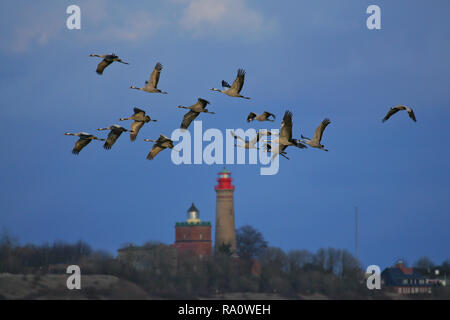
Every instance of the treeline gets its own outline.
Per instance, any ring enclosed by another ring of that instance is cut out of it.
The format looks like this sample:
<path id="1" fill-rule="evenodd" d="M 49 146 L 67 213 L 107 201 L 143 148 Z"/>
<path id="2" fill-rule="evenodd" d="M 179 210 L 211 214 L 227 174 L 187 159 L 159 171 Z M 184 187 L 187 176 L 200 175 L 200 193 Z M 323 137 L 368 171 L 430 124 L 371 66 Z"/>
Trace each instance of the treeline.
<path id="1" fill-rule="evenodd" d="M 331 248 L 318 249 L 315 253 L 305 250 L 293 250 L 286 252 L 279 248 L 270 247 L 259 232 L 248 225 L 237 230 L 238 258 L 233 257 L 227 246 L 222 246 L 220 252 L 210 257 L 199 258 L 189 253 L 178 254 L 174 247 L 156 242 L 151 242 L 139 247 L 127 245 L 117 258 L 105 252 L 93 250 L 88 244 L 80 241 L 74 244 L 58 242 L 40 245 L 21 245 L 6 233 L 0 239 L 0 272 L 41 275 L 49 273 L 65 273 L 67 266 L 71 264 L 79 265 L 83 274 L 102 274 L 113 275 L 137 284 L 151 295 L 157 297 L 179 299 L 206 297 L 218 294 L 235 292 L 264 293 L 276 293 L 289 298 L 297 298 L 301 295 L 321 294 L 330 298 L 349 299 L 382 298 L 384 292 L 367 290 L 363 271 L 349 251 Z"/>
<path id="2" fill-rule="evenodd" d="M 218 294 L 237 292 L 258 293 L 275 293 L 290 298 L 297 298 L 301 295 L 321 294 L 331 298 L 363 299 L 369 296 L 382 297 L 381 293 L 367 291 L 363 272 L 354 257 L 346 251 L 332 248 L 320 249 L 315 253 L 304 250 L 293 250 L 286 253 L 282 249 L 273 247 L 266 247 L 259 251 L 257 256 L 251 255 L 237 258 L 233 257 L 226 247 L 215 255 L 201 259 L 188 252 L 179 255 L 174 247 L 158 243 L 148 243 L 141 247 L 132 247 L 124 248 L 124 254 L 120 257 L 119 262 L 124 265 L 133 266 L 136 271 L 134 280 L 138 283 L 152 295 L 169 298 L 188 298 L 205 297 Z M 138 251 L 145 247 L 147 254 L 143 255 Z"/>
<path id="3" fill-rule="evenodd" d="M 16 246 L 9 242 L 4 242 L 0 244 L 0 272 L 19 273 L 26 273 L 34 270 L 37 268 L 47 267 L 51 265 L 64 264 L 72 264 L 80 262 L 84 258 L 92 256 L 93 251 L 89 245 L 81 241 L 74 244 L 69 244 L 62 242 L 56 242 L 51 245 L 50 244 L 46 244 L 39 246 L 29 244 L 24 246 Z"/>
<path id="4" fill-rule="evenodd" d="M 62 274 L 66 272 L 67 266 L 72 265 L 79 265 L 82 270 L 82 274 L 107 274 L 119 276 L 123 275 L 127 279 L 137 279 L 135 269 L 131 266 L 127 266 L 119 263 L 110 253 L 100 250 L 93 250 L 88 243 L 81 241 L 72 244 L 61 241 L 57 241 L 52 244 L 46 243 L 39 245 L 30 244 L 20 245 L 17 239 L 4 231 L 0 236 L 0 273 L 25 274 L 33 274 L 39 276 L 50 273 Z"/>

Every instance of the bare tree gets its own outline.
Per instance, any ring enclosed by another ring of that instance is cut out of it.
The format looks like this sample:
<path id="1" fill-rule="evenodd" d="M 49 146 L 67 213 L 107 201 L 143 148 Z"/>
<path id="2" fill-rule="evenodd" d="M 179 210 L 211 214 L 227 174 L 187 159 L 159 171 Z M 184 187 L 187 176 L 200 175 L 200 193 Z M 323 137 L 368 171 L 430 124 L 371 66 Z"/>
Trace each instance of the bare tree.
<path id="1" fill-rule="evenodd" d="M 313 254 L 307 250 L 291 250 L 288 254 L 289 273 L 290 272 L 297 272 L 299 271 L 307 265 L 312 263 L 313 261 Z"/>
<path id="2" fill-rule="evenodd" d="M 250 259 L 259 257 L 264 251 L 267 247 L 267 242 L 264 238 L 261 232 L 248 225 L 246 225 L 239 228 L 236 233 L 237 251 L 239 257 L 243 259 Z"/>
<path id="3" fill-rule="evenodd" d="M 425 256 L 424 256 L 420 258 L 415 262 L 414 267 L 424 270 L 428 270 L 434 267 L 435 265 L 433 261 L 429 258 Z"/>

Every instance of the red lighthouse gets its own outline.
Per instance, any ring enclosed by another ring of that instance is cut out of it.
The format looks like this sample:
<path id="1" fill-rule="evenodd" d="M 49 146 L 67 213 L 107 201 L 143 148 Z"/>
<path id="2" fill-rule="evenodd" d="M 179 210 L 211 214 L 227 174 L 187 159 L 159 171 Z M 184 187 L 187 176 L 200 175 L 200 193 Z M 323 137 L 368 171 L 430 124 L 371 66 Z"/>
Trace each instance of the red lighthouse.
<path id="1" fill-rule="evenodd" d="M 234 192 L 235 188 L 232 184 L 231 172 L 225 169 L 218 173 L 219 177 L 217 180 L 218 184 L 215 186 L 216 196 L 216 219 L 215 242 L 215 251 L 217 252 L 225 246 L 229 248 L 232 254 L 236 255 L 236 235 L 235 228 L 234 205 Z"/>

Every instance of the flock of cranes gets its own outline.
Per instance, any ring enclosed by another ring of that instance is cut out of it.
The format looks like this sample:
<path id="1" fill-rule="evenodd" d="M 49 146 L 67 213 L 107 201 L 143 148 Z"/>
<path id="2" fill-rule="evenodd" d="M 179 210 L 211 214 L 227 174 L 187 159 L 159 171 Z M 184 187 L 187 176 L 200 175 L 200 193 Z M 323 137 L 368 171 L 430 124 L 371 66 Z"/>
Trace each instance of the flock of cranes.
<path id="1" fill-rule="evenodd" d="M 260 138 L 264 136 L 271 136 L 271 131 L 260 130 L 252 140 L 245 140 L 231 131 L 232 135 L 236 142 L 241 141 L 241 145 L 235 144 L 235 146 L 247 149 L 259 149 L 256 144 L 265 142 L 263 151 L 272 153 L 272 159 L 278 155 L 290 160 L 287 156 L 286 148 L 291 146 L 303 149 L 308 147 L 317 148 L 324 151 L 329 151 L 321 143 L 324 130 L 331 122 L 327 117 L 317 126 L 312 139 L 306 137 L 302 135 L 300 139 L 293 138 L 292 131 L 293 124 L 292 114 L 289 110 L 285 112 L 279 133 L 278 138 L 264 141 Z M 123 132 L 129 132 L 131 142 L 135 141 L 140 130 L 146 123 L 158 121 L 148 116 L 145 111 L 134 107 L 134 114 L 127 118 L 120 118 L 119 121 L 133 120 L 130 130 L 116 124 L 96 130 L 110 130 L 106 140 L 85 132 L 64 134 L 79 137 L 71 153 L 76 155 L 93 140 L 105 141 L 103 147 L 109 151 Z M 206 108 L 210 102 L 199 97 L 196 103 L 188 107 L 178 106 L 180 108 L 189 110 L 183 117 L 180 128 L 186 130 L 195 119 L 202 113 L 215 114 Z M 240 94 L 245 81 L 245 69 L 238 69 L 236 78 L 231 86 L 226 81 L 222 80 L 222 90 L 215 88 L 209 90 L 220 92 L 231 97 L 251 99 Z M 150 78 L 143 87 L 130 86 L 130 88 L 151 93 L 167 94 L 168 93 L 157 88 L 163 66 L 158 62 L 151 73 Z M 146 158 L 151 160 L 164 149 L 171 149 L 175 151 L 173 141 L 169 138 L 161 134 L 157 140 L 145 139 L 143 141 L 155 143 Z M 92 54 L 89 56 L 103 58 L 97 67 L 96 71 L 100 76 L 108 66 L 114 62 L 129 64 L 123 61 L 114 53 L 103 55 Z M 382 121 L 383 123 L 396 113 L 403 110 L 407 112 L 410 118 L 416 122 L 416 118 L 412 109 L 406 106 L 399 105 L 390 109 Z M 247 118 L 247 122 L 255 121 L 275 121 L 276 116 L 267 111 L 259 115 L 251 111 Z M 271 146 L 275 143 L 276 147 Z"/>

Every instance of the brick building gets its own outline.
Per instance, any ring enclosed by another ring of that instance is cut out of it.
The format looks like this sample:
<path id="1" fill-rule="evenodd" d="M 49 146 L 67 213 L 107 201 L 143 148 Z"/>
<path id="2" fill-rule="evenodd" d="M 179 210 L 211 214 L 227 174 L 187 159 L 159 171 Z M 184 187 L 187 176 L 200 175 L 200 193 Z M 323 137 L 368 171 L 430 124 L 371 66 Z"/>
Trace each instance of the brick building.
<path id="1" fill-rule="evenodd" d="M 210 256 L 212 253 L 211 224 L 210 222 L 201 222 L 199 211 L 193 203 L 192 206 L 187 210 L 188 218 L 186 222 L 177 222 L 175 226 L 175 241 L 174 246 L 180 253 L 187 252 L 191 252 L 201 257 Z"/>
<path id="2" fill-rule="evenodd" d="M 432 290 L 432 286 L 422 274 L 415 268 L 406 268 L 401 260 L 395 266 L 390 268 L 386 268 L 381 274 L 382 280 L 382 285 L 387 287 L 393 291 L 400 294 L 431 294 Z"/>

